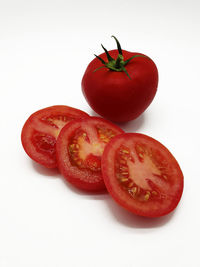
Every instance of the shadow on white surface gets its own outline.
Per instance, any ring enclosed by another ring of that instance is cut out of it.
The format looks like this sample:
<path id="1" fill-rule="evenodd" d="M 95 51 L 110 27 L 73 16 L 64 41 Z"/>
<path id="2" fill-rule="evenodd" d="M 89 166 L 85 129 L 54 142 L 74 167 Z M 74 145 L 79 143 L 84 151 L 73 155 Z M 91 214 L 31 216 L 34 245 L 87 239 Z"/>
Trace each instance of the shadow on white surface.
<path id="1" fill-rule="evenodd" d="M 148 218 L 140 216 L 135 215 L 129 212 L 117 204 L 111 197 L 106 190 L 98 192 L 90 192 L 78 189 L 67 181 L 61 176 L 62 182 L 66 185 L 69 190 L 76 194 L 77 194 L 82 197 L 93 200 L 99 200 L 104 201 L 110 212 L 111 216 L 114 220 L 123 225 L 130 228 L 144 228 L 148 229 L 152 228 L 161 227 L 168 223 L 174 215 L 174 211 L 167 215 L 157 218 Z"/>
<path id="2" fill-rule="evenodd" d="M 61 175 L 58 169 L 56 168 L 46 168 L 46 167 L 41 165 L 36 162 L 32 161 L 32 165 L 35 171 L 41 175 L 46 176 L 49 178 L 60 178 L 61 176 Z"/>
<path id="3" fill-rule="evenodd" d="M 134 120 L 122 123 L 118 123 L 118 126 L 122 128 L 125 132 L 138 132 L 143 126 L 145 122 L 145 113 L 143 113 L 143 114 L 139 116 L 139 117 Z"/>
<path id="4" fill-rule="evenodd" d="M 113 216 L 119 223 L 131 228 L 152 228 L 161 227 L 163 226 L 171 220 L 174 215 L 174 211 L 169 214 L 161 217 L 155 218 L 148 218 L 140 216 L 135 215 L 126 210 L 113 201 L 111 198 L 107 200 L 107 203 L 106 203 L 110 211 Z"/>
<path id="5" fill-rule="evenodd" d="M 62 177 L 62 180 L 69 190 L 76 194 L 77 194 L 82 197 L 93 200 L 97 200 L 104 201 L 105 204 L 108 208 L 113 219 L 113 221 L 117 222 L 127 227 L 132 228 L 139 228 L 144 229 L 144 228 L 148 229 L 152 228 L 161 227 L 168 223 L 174 215 L 174 211 L 167 215 L 157 218 L 148 218 L 140 216 L 135 215 L 126 210 L 117 204 L 111 197 L 106 190 L 99 192 L 88 192 L 77 188 L 72 185 Z"/>
<path id="6" fill-rule="evenodd" d="M 43 166 L 33 161 L 32 160 L 32 165 L 35 171 L 46 178 L 50 178 L 51 179 L 56 178 L 54 179 L 60 178 L 63 183 L 70 191 L 79 195 L 84 196 L 88 198 L 94 199 L 98 199 L 103 200 L 107 198 L 108 194 L 106 189 L 99 192 L 91 192 L 79 189 L 74 186 L 65 179 L 62 175 L 57 168 L 50 169 Z"/>
<path id="7" fill-rule="evenodd" d="M 65 185 L 66 185 L 68 189 L 74 193 L 78 194 L 80 196 L 85 196 L 83 197 L 93 200 L 91 199 L 100 200 L 105 200 L 109 197 L 108 193 L 106 189 L 98 192 L 92 192 L 79 189 L 78 188 L 74 186 L 70 183 L 63 177 L 61 177 L 61 179 Z"/>
<path id="8" fill-rule="evenodd" d="M 113 122 L 112 123 L 116 124 L 120 127 L 126 132 L 136 132 L 140 130 L 143 126 L 145 122 L 145 111 L 144 113 L 134 120 L 126 122 L 121 123 L 117 123 Z M 96 112 L 91 109 L 90 110 L 88 113 L 92 116 L 98 117 L 102 117 L 96 113 Z"/>
<path id="9" fill-rule="evenodd" d="M 33 167 L 36 171 L 36 172 L 43 176 L 51 179 L 54 178 L 59 178 L 67 188 L 69 190 L 73 193 L 77 194 L 82 197 L 93 200 L 99 200 L 104 201 L 110 212 L 111 216 L 114 220 L 123 225 L 130 228 L 144 228 L 148 229 L 152 228 L 161 227 L 168 223 L 174 215 L 174 211 L 169 214 L 165 216 L 157 218 L 147 218 L 135 215 L 129 212 L 117 204 L 111 197 L 108 193 L 106 189 L 99 192 L 90 192 L 82 190 L 77 188 L 71 184 L 62 176 L 57 168 L 53 169 L 49 169 L 33 161 L 32 162 Z"/>

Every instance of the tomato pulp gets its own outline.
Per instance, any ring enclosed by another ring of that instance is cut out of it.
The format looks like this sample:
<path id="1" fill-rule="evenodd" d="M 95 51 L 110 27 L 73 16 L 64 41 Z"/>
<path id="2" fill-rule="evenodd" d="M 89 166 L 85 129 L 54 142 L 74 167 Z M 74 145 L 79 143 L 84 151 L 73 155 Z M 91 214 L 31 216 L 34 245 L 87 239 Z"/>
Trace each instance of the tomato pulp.
<path id="1" fill-rule="evenodd" d="M 107 144 L 113 137 L 119 134 L 123 133 L 123 130 L 111 123 L 101 118 L 93 117 L 86 118 L 72 121 L 64 127 L 61 131 L 57 140 L 56 149 L 56 153 L 57 157 L 58 167 L 60 171 L 67 180 L 75 186 L 81 189 L 91 191 L 99 191 L 105 189 L 101 171 L 101 157 L 104 149 Z"/>
<path id="2" fill-rule="evenodd" d="M 35 161 L 49 168 L 54 168 L 57 166 L 55 149 L 56 141 L 61 129 L 70 121 L 78 118 L 89 117 L 88 114 L 80 110 L 68 106 L 56 105 L 58 106 L 53 106 L 42 109 L 32 114 L 25 123 L 22 130 L 21 137 L 22 144 L 27 154 Z"/>
<path id="3" fill-rule="evenodd" d="M 109 56 L 112 58 L 107 62 L 108 57 L 107 53 L 104 53 L 92 60 L 87 67 L 82 79 L 82 91 L 88 103 L 95 112 L 108 119 L 115 122 L 123 122 L 135 119 L 145 111 L 152 101 L 157 91 L 158 81 L 158 71 L 154 62 L 148 57 L 140 53 L 129 52 L 124 50 L 118 49 L 120 50 L 113 50 L 109 51 Z M 119 68 L 116 67 L 118 58 L 119 63 Z M 125 62 L 129 61 L 124 67 Z M 105 63 L 100 62 L 102 59 Z"/>
<path id="4" fill-rule="evenodd" d="M 114 137 L 106 147 L 102 157 L 102 173 L 107 189 L 116 202 L 126 209 L 135 214 L 148 217 L 158 217 L 167 214 L 176 208 L 180 200 L 183 190 L 183 174 L 176 160 L 166 147 L 151 137 L 142 134 L 132 133 L 126 133 Z"/>

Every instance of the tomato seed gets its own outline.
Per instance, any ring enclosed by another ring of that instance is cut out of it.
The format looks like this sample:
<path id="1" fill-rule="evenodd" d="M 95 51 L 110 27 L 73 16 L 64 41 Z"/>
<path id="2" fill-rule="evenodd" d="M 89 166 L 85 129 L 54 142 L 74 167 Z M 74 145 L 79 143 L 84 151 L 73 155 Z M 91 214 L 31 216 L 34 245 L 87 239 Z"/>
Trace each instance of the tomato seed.
<path id="1" fill-rule="evenodd" d="M 122 182 L 126 182 L 130 179 L 126 178 L 121 178 L 120 181 Z"/>
<path id="2" fill-rule="evenodd" d="M 145 199 L 146 201 L 150 198 L 150 194 L 152 194 L 148 191 L 147 191 L 144 197 L 144 201 Z"/>

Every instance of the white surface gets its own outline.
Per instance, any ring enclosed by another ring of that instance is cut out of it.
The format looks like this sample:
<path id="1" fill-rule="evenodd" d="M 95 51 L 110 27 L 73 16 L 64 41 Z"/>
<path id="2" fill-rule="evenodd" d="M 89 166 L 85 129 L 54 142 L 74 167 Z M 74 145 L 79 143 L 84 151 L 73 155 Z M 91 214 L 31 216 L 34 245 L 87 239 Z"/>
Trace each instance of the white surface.
<path id="1" fill-rule="evenodd" d="M 199 95 L 200 87 L 199 76 L 200 56 L 199 52 L 200 42 L 200 4 L 198 0 L 172 1 L 145 0 L 103 1 L 87 0 L 83 1 L 55 0 L 47 1 L 43 0 L 29 1 L 0 0 L 0 121 L 1 133 L 0 146 L 1 150 L 0 157 L 1 166 L 0 183 L 0 267 L 51 267 L 55 266 L 86 267 L 130 267 L 134 266 L 163 267 L 173 266 L 180 267 L 189 266 L 196 267 L 200 266 L 199 250 L 200 226 L 199 197 L 200 180 L 199 161 L 200 136 L 199 125 Z M 184 193 L 180 204 L 174 213 L 162 218 L 153 220 L 135 217 L 116 205 L 108 195 L 93 195 L 81 193 L 65 183 L 57 171 L 46 170 L 31 161 L 22 149 L 20 138 L 21 129 L 28 116 L 38 109 L 57 104 L 69 105 L 83 110 L 93 115 L 81 92 L 80 81 L 87 65 L 93 58 L 93 53 L 102 54 L 101 43 L 110 50 L 116 47 L 112 34 L 116 35 L 124 49 L 144 53 L 150 56 L 158 66 L 160 77 L 158 92 L 152 104 L 143 116 L 132 122 L 122 125 L 123 129 L 130 132 L 135 131 L 147 134 L 157 139 L 170 149 L 179 162 L 185 177 Z"/>

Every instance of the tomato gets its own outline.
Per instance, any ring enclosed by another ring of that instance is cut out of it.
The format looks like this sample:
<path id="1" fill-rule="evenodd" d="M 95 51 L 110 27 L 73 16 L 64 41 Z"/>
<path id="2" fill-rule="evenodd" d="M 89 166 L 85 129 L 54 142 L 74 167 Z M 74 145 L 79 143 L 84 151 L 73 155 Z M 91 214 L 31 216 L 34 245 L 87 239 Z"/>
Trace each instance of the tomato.
<path id="1" fill-rule="evenodd" d="M 56 153 L 57 157 L 58 167 L 60 171 L 66 179 L 68 181 L 80 189 L 91 191 L 99 191 L 105 189 L 101 171 L 101 157 L 104 149 L 107 143 L 115 136 L 124 132 L 117 126 L 101 118 L 91 117 L 82 119 L 75 120 L 66 125 L 61 131 L 59 136 L 57 140 L 56 149 Z"/>
<path id="2" fill-rule="evenodd" d="M 175 209 L 180 200 L 183 190 L 183 174 L 176 160 L 166 147 L 151 137 L 142 134 L 134 133 L 126 133 L 114 137 L 106 147 L 102 157 L 102 173 L 107 189 L 116 202 L 126 209 L 135 214 L 148 217 L 158 217 L 167 214 Z"/>
<path id="3" fill-rule="evenodd" d="M 56 140 L 62 127 L 72 120 L 79 118 L 89 117 L 89 115 L 82 111 L 71 107 L 58 105 L 60 106 L 53 106 L 42 109 L 32 114 L 25 123 L 22 130 L 21 137 L 22 144 L 27 154 L 35 161 L 49 168 L 54 168 L 57 166 L 56 159 L 56 151 L 55 153 Z"/>
<path id="4" fill-rule="evenodd" d="M 130 52 L 122 50 L 118 40 L 114 37 L 118 46 L 118 50 L 112 50 L 108 52 L 103 46 L 105 52 L 91 61 L 86 70 L 82 79 L 82 91 L 88 103 L 95 112 L 112 121 L 119 122 L 123 122 L 132 120 L 136 118 L 145 111 L 152 101 L 156 93 L 158 84 L 158 72 L 155 63 L 148 57 L 140 53 Z"/>

